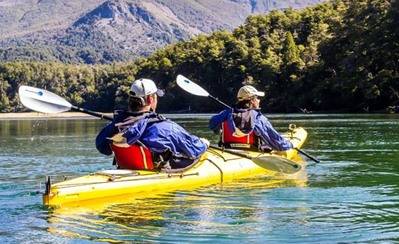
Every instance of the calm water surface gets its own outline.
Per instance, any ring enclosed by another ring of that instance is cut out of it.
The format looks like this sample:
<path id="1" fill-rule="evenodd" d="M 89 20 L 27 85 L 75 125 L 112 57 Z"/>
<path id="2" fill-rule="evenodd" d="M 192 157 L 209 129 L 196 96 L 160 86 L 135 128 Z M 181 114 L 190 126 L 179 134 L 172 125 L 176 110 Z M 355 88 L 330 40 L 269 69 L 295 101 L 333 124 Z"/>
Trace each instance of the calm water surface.
<path id="1" fill-rule="evenodd" d="M 318 157 L 323 163 L 315 165 L 310 161 L 307 170 L 307 182 L 300 184 L 290 181 L 284 181 L 260 177 L 227 184 L 204 187 L 189 191 L 180 191 L 149 196 L 144 198 L 134 197 L 122 203 L 99 207 L 93 211 L 49 209 L 42 206 L 43 183 L 45 175 L 62 176 L 78 176 L 99 170 L 112 168 L 112 159 L 101 155 L 94 148 L 94 138 L 105 122 L 96 120 L 0 120 L 0 243 L 128 242 L 132 241 L 167 242 L 216 242 L 221 243 L 240 242 L 313 243 L 360 242 L 399 242 L 399 115 L 270 115 L 270 120 L 281 133 L 291 122 L 308 129 L 309 137 L 304 148 L 310 153 Z M 205 129 L 209 115 L 180 115 L 171 117 L 192 132 L 216 142 L 217 137 Z"/>

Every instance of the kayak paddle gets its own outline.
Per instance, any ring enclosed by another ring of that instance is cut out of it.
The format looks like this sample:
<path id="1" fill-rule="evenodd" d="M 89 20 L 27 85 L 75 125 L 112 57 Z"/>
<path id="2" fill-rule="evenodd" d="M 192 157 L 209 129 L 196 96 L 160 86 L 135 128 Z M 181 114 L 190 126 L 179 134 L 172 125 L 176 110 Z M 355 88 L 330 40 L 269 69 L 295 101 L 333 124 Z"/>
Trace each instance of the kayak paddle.
<path id="1" fill-rule="evenodd" d="M 63 98 L 53 93 L 46 90 L 28 86 L 20 86 L 18 91 L 20 100 L 23 105 L 28 108 L 35 111 L 45 113 L 58 113 L 67 111 L 72 110 L 82 112 L 99 118 L 108 120 L 112 120 L 112 117 L 96 112 L 75 106 L 71 104 Z"/>
<path id="2" fill-rule="evenodd" d="M 292 174 L 296 173 L 302 169 L 302 166 L 288 159 L 281 157 L 273 155 L 262 155 L 258 157 L 254 157 L 247 155 L 248 154 L 238 152 L 233 150 L 227 149 L 212 145 L 208 147 L 215 149 L 216 149 L 235 155 L 252 160 L 254 163 L 265 169 L 282 173 L 287 174 Z"/>
<path id="3" fill-rule="evenodd" d="M 227 108 L 232 109 L 230 106 L 221 101 L 217 98 L 211 95 L 203 88 L 197 84 L 182 75 L 178 75 L 176 81 L 178 86 L 187 92 L 194 95 L 208 97 L 216 101 Z M 298 148 L 293 148 L 296 150 L 300 153 L 317 163 L 320 163 L 320 161 L 302 150 Z"/>

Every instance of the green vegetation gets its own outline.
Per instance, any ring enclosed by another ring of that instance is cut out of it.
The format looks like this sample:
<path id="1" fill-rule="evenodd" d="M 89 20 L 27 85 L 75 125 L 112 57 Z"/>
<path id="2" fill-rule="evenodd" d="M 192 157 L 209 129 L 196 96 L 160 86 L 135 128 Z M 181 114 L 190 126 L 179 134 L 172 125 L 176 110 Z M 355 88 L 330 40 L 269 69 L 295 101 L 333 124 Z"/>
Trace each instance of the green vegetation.
<path id="1" fill-rule="evenodd" d="M 399 1 L 369 0 L 360 0 L 356 1 L 340 0 L 325 3 L 298 11 L 290 9 L 283 11 L 274 11 L 267 15 L 250 16 L 243 25 L 232 32 L 220 31 L 207 36 L 201 35 L 190 40 L 165 47 L 147 58 L 140 59 L 130 64 L 95 65 L 97 66 L 53 63 L 21 62 L 0 63 L 0 111 L 22 111 L 16 97 L 17 87 L 22 84 L 45 88 L 67 98 L 74 104 L 101 111 L 110 111 L 115 107 L 124 105 L 126 93 L 132 80 L 137 77 L 146 77 L 154 79 L 168 92 L 161 105 L 160 110 L 169 112 L 187 109 L 190 104 L 194 111 L 214 111 L 220 109 L 219 105 L 187 95 L 175 87 L 174 80 L 177 74 L 181 73 L 199 83 L 212 94 L 231 104 L 239 87 L 244 83 L 254 85 L 258 88 L 267 92 L 266 100 L 263 105 L 267 111 L 298 112 L 300 108 L 317 111 L 330 111 L 355 112 L 383 110 L 390 106 L 399 105 L 399 9 Z"/>

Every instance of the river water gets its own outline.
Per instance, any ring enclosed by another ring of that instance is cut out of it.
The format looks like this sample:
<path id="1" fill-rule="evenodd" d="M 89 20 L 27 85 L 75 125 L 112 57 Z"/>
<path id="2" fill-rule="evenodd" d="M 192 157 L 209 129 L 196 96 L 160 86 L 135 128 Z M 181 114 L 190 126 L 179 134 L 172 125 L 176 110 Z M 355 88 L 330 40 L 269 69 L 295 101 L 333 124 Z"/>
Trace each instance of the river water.
<path id="1" fill-rule="evenodd" d="M 308 160 L 307 180 L 300 184 L 290 181 L 276 181 L 270 178 L 258 177 L 225 184 L 134 198 L 126 202 L 101 207 L 95 211 L 78 211 L 46 208 L 42 206 L 43 181 L 46 175 L 59 176 L 80 176 L 94 171 L 112 168 L 112 159 L 99 154 L 94 147 L 94 138 L 105 122 L 93 119 L 79 120 L 68 119 L 56 120 L 0 120 L 0 243 L 45 243 L 130 242 L 209 242 L 228 243 L 232 242 L 273 243 L 399 242 L 399 115 L 315 115 L 291 115 L 268 115 L 277 130 L 284 132 L 290 122 L 307 129 L 309 136 L 304 149 L 322 161 L 319 165 Z M 217 137 L 205 128 L 210 115 L 168 115 L 194 134 L 217 141 Z"/>

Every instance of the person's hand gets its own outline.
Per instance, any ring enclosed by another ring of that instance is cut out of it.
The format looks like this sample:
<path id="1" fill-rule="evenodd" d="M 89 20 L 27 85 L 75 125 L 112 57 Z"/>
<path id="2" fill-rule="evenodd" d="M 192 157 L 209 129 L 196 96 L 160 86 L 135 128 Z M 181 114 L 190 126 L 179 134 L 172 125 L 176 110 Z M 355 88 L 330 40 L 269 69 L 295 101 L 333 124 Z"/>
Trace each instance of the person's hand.
<path id="1" fill-rule="evenodd" d="M 200 139 L 207 147 L 208 148 L 210 144 L 209 140 L 208 140 L 205 138 L 200 138 Z"/>
<path id="2" fill-rule="evenodd" d="M 123 133 L 118 133 L 113 136 L 114 137 L 108 138 L 111 140 L 116 143 L 126 143 L 126 139 L 127 138 L 123 137 Z"/>

